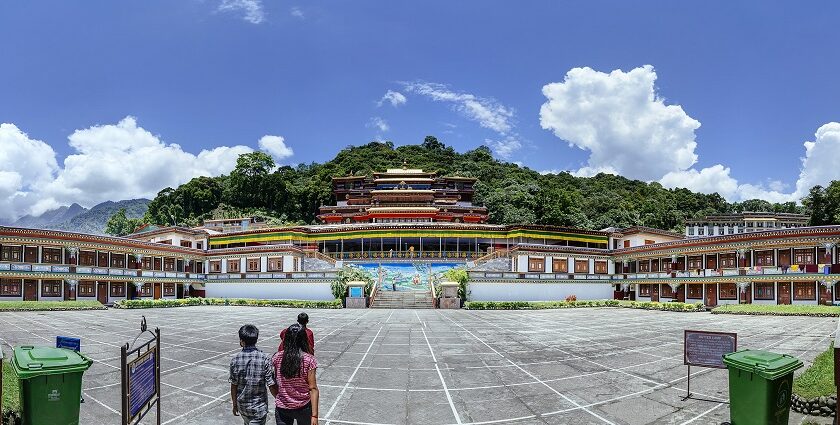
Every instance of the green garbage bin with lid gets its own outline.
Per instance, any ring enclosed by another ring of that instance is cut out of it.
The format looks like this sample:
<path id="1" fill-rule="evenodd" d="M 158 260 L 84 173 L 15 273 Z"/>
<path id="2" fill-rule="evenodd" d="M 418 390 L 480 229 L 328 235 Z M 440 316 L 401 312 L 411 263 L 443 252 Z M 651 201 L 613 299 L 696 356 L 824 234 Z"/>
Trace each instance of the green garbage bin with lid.
<path id="1" fill-rule="evenodd" d="M 730 416 L 732 425 L 787 425 L 790 407 L 793 372 L 804 364 L 793 356 L 757 350 L 742 350 L 722 356 L 723 360 L 729 371 Z"/>
<path id="2" fill-rule="evenodd" d="M 79 425 L 79 414 L 83 373 L 91 366 L 92 361 L 82 354 L 69 349 L 46 347 L 23 346 L 14 348 L 11 361 L 20 383 L 20 396 L 23 425 Z"/>

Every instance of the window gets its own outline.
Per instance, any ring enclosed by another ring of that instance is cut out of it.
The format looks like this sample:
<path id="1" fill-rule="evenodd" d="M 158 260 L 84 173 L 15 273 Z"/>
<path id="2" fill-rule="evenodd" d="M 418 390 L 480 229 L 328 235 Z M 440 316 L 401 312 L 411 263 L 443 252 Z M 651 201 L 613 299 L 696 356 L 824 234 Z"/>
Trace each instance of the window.
<path id="1" fill-rule="evenodd" d="M 114 268 L 125 268 L 126 263 L 124 254 L 111 254 L 111 264 L 110 266 Z"/>
<path id="2" fill-rule="evenodd" d="M 575 273 L 588 273 L 589 271 L 589 261 L 587 260 L 575 260 L 574 266 L 575 268 Z"/>
<path id="3" fill-rule="evenodd" d="M 166 296 L 175 296 L 176 294 L 176 285 L 173 283 L 165 283 L 163 287 L 163 295 Z"/>
<path id="4" fill-rule="evenodd" d="M 37 255 L 38 251 L 37 247 L 34 246 L 24 247 L 24 261 L 28 263 L 36 263 L 38 262 Z"/>
<path id="5" fill-rule="evenodd" d="M 111 297 L 125 297 L 126 283 L 120 282 L 110 282 L 110 288 L 109 292 Z"/>
<path id="6" fill-rule="evenodd" d="M 152 296 L 152 283 L 147 283 L 143 284 L 139 291 L 138 295 L 142 297 L 145 296 Z"/>
<path id="7" fill-rule="evenodd" d="M 661 285 L 661 296 L 664 298 L 674 298 L 674 293 L 673 289 L 670 285 L 664 284 L 665 285 Z"/>
<path id="8" fill-rule="evenodd" d="M 688 269 L 691 270 L 695 270 L 702 269 L 703 267 L 702 260 L 702 256 L 697 256 L 693 257 L 689 257 L 688 260 Z"/>
<path id="9" fill-rule="evenodd" d="M 143 257 L 142 260 L 142 269 L 145 270 L 151 270 L 152 268 L 152 262 L 154 260 L 150 257 Z"/>
<path id="10" fill-rule="evenodd" d="M 79 265 L 84 266 L 96 266 L 96 253 L 91 251 L 80 251 L 79 256 Z"/>
<path id="11" fill-rule="evenodd" d="M 4 296 L 8 297 L 15 296 L 21 296 L 21 279 L 0 279 L 0 296 Z"/>
<path id="12" fill-rule="evenodd" d="M 794 249 L 794 264 L 803 265 L 807 265 L 814 264 L 814 249 Z"/>
<path id="13" fill-rule="evenodd" d="M 760 266 L 773 266 L 774 264 L 773 255 L 773 251 L 758 251 L 754 253 L 755 257 L 755 265 Z"/>
<path id="14" fill-rule="evenodd" d="M 528 272 L 545 272 L 545 258 L 536 258 L 528 257 Z"/>
<path id="15" fill-rule="evenodd" d="M 720 268 L 736 268 L 736 254 L 720 254 Z"/>
<path id="16" fill-rule="evenodd" d="M 101 267 L 108 267 L 109 263 L 109 253 L 107 252 L 98 252 L 98 266 Z"/>
<path id="17" fill-rule="evenodd" d="M 703 284 L 688 284 L 687 289 L 687 298 L 692 299 L 703 299 Z"/>
<path id="18" fill-rule="evenodd" d="M 81 282 L 77 285 L 77 295 L 84 297 L 91 297 L 95 296 L 95 282 L 85 281 Z"/>
<path id="19" fill-rule="evenodd" d="M 641 260 L 639 263 L 639 271 L 642 272 L 649 272 L 650 270 L 650 264 L 649 262 L 645 260 Z"/>
<path id="20" fill-rule="evenodd" d="M 238 259 L 229 259 L 231 260 L 227 260 L 227 272 L 234 273 L 236 273 L 240 271 L 240 260 Z"/>
<path id="21" fill-rule="evenodd" d="M 624 240 L 623 243 L 624 248 L 629 248 L 630 246 L 630 241 L 628 240 Z"/>
<path id="22" fill-rule="evenodd" d="M 643 296 L 647 297 L 650 296 L 651 290 L 651 285 L 649 284 L 640 284 L 639 287 L 639 296 Z"/>
<path id="23" fill-rule="evenodd" d="M 689 236 L 693 236 L 694 234 L 694 229 L 693 227 L 689 227 L 687 232 Z"/>
<path id="24" fill-rule="evenodd" d="M 46 247 L 42 249 L 42 262 L 52 264 L 61 264 L 61 248 L 46 248 Z"/>
<path id="25" fill-rule="evenodd" d="M 248 259 L 247 260 L 247 271 L 250 272 L 257 272 L 261 271 L 260 258 L 250 258 Z"/>
<path id="26" fill-rule="evenodd" d="M 165 258 L 163 262 L 164 270 L 165 271 L 175 271 L 175 259 L 171 258 Z"/>
<path id="27" fill-rule="evenodd" d="M 653 240 L 644 240 L 644 244 L 647 245 L 651 245 L 657 243 Z"/>
<path id="28" fill-rule="evenodd" d="M 61 281 L 51 280 L 43 280 L 41 288 L 41 295 L 45 297 L 57 297 L 61 296 L 62 285 Z"/>
<path id="29" fill-rule="evenodd" d="M 607 272 L 607 262 L 605 261 L 595 261 L 594 264 L 594 272 L 597 274 L 606 274 Z"/>
<path id="30" fill-rule="evenodd" d="M 22 247 L 18 246 L 8 246 L 4 245 L 0 251 L 0 260 L 4 261 L 17 262 L 22 261 Z"/>
<path id="31" fill-rule="evenodd" d="M 650 265 L 651 263 L 650 271 L 653 272 L 659 272 L 660 268 L 660 260 L 656 259 L 652 260 L 651 259 Z"/>
<path id="32" fill-rule="evenodd" d="M 170 239 L 166 240 L 157 241 L 159 242 L 157 243 L 163 244 L 172 245 L 172 240 Z"/>
<path id="33" fill-rule="evenodd" d="M 737 288 L 735 283 L 720 283 L 719 286 L 720 295 L 719 298 L 723 300 L 733 300 L 737 299 Z"/>
<path id="34" fill-rule="evenodd" d="M 216 260 L 218 261 L 210 261 L 209 264 L 209 272 L 212 273 L 220 273 L 221 271 L 221 261 Z"/>
<path id="35" fill-rule="evenodd" d="M 196 245 L 195 248 L 200 250 L 203 249 L 203 243 L 201 242 L 196 242 L 195 245 Z"/>
<path id="36" fill-rule="evenodd" d="M 552 269 L 554 273 L 568 273 L 568 260 L 564 258 L 563 259 L 557 258 L 552 258 Z"/>
<path id="37" fill-rule="evenodd" d="M 158 257 L 155 257 L 154 260 L 154 270 L 162 270 L 162 259 Z"/>
<path id="38" fill-rule="evenodd" d="M 793 300 L 816 300 L 816 284 L 813 282 L 793 282 Z"/>
<path id="39" fill-rule="evenodd" d="M 192 242 L 190 241 L 183 240 L 180 242 L 180 246 L 182 247 L 191 248 L 192 246 Z"/>
<path id="40" fill-rule="evenodd" d="M 754 299 L 759 300 L 772 300 L 776 297 L 774 295 L 775 289 L 775 284 L 771 282 L 754 282 Z"/>

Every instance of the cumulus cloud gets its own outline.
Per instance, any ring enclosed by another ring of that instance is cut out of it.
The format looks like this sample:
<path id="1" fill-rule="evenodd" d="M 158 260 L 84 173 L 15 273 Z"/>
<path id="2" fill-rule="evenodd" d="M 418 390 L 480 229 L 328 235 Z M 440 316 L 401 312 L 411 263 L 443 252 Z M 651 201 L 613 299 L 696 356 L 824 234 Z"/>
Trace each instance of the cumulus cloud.
<path id="1" fill-rule="evenodd" d="M 437 102 L 443 102 L 451 104 L 453 109 L 469 120 L 476 122 L 482 127 L 496 132 L 500 138 L 494 140 L 490 138 L 484 141 L 489 146 L 497 156 L 508 159 L 522 147 L 520 137 L 514 130 L 514 122 L 515 112 L 513 108 L 504 105 L 492 98 L 476 96 L 472 94 L 454 91 L 444 84 L 425 82 L 409 82 L 403 84 L 407 92 L 421 95 Z"/>
<path id="2" fill-rule="evenodd" d="M 30 138 L 13 124 L 1 124 L 0 129 L 0 166 L 6 178 L 0 188 L 0 217 L 11 219 L 27 214 L 38 215 L 50 209 L 76 202 L 87 207 L 105 201 L 155 196 L 158 191 L 166 187 L 174 187 L 198 176 L 213 176 L 227 173 L 234 168 L 237 157 L 253 150 L 247 146 L 219 147 L 203 150 L 196 155 L 185 151 L 178 144 L 168 144 L 152 133 L 138 126 L 135 118 L 128 116 L 116 124 L 98 125 L 75 131 L 68 138 L 73 152 L 65 158 L 62 168 L 58 166 L 55 153 L 46 143 Z"/>
<path id="3" fill-rule="evenodd" d="M 257 142 L 260 149 L 268 153 L 278 162 L 293 155 L 294 153 L 292 149 L 286 145 L 283 136 L 265 135 Z"/>
<path id="4" fill-rule="evenodd" d="M 627 72 L 618 69 L 606 74 L 589 68 L 574 68 L 566 74 L 564 81 L 545 85 L 542 90 L 547 100 L 540 108 L 540 125 L 571 145 L 591 152 L 583 174 L 589 174 L 608 169 L 627 177 L 645 180 L 657 179 L 668 172 L 686 170 L 697 161 L 695 134 L 701 123 L 691 117 L 678 105 L 668 105 L 657 95 L 654 84 L 657 76 L 652 66 L 646 65 Z"/>
<path id="5" fill-rule="evenodd" d="M 403 94 L 397 91 L 388 90 L 383 96 L 377 103 L 377 107 L 381 107 L 384 103 L 390 103 L 392 107 L 397 107 L 406 103 L 407 99 Z"/>
<path id="6" fill-rule="evenodd" d="M 814 141 L 804 141 L 805 155 L 802 159 L 802 165 L 797 183 L 795 192 L 798 197 L 806 196 L 812 186 L 819 185 L 825 185 L 834 180 L 840 180 L 840 168 L 837 164 L 837 160 L 840 156 L 840 122 L 831 122 L 821 126 L 816 132 Z"/>
<path id="7" fill-rule="evenodd" d="M 390 130 L 390 127 L 386 120 L 380 117 L 376 116 L 372 117 L 366 127 L 372 127 L 377 129 L 381 132 L 386 132 Z"/>
<path id="8" fill-rule="evenodd" d="M 240 12 L 244 13 L 243 18 L 244 20 L 253 24 L 260 24 L 266 19 L 261 0 L 222 0 L 217 9 L 218 11 L 225 12 Z"/>

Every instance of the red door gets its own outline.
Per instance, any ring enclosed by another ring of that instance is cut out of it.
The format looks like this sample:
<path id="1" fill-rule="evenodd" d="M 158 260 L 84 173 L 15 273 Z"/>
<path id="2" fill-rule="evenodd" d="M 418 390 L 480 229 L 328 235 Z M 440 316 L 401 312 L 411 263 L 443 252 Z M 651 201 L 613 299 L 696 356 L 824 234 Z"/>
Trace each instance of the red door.
<path id="1" fill-rule="evenodd" d="M 818 283 L 819 301 L 819 303 L 825 305 L 829 305 L 832 303 L 831 298 L 831 294 L 826 286 L 823 285 Z"/>
<path id="2" fill-rule="evenodd" d="M 687 285 L 684 284 L 677 288 L 676 293 L 676 301 L 684 303 L 686 298 L 686 292 Z"/>
<path id="3" fill-rule="evenodd" d="M 659 300 L 659 291 L 660 287 L 659 284 L 653 284 L 655 285 L 651 285 L 651 301 L 654 302 L 658 302 Z"/>
<path id="4" fill-rule="evenodd" d="M 705 306 L 717 306 L 717 291 L 718 287 L 717 284 L 707 284 L 706 287 Z"/>
<path id="5" fill-rule="evenodd" d="M 741 305 L 742 304 L 751 304 L 752 285 L 750 285 L 740 292 Z"/>
<path id="6" fill-rule="evenodd" d="M 98 282 L 97 285 L 97 299 L 100 303 L 104 305 L 108 303 L 108 282 Z"/>
<path id="7" fill-rule="evenodd" d="M 37 280 L 24 280 L 24 294 L 23 301 L 38 301 L 37 286 Z"/>
<path id="8" fill-rule="evenodd" d="M 790 282 L 783 282 L 785 283 L 780 282 L 778 285 L 778 304 L 791 304 L 791 286 Z"/>
<path id="9" fill-rule="evenodd" d="M 70 286 L 67 282 L 63 282 L 64 292 L 64 300 L 75 300 L 76 298 L 76 292 L 75 288 L 71 289 L 71 284 Z"/>
<path id="10" fill-rule="evenodd" d="M 154 299 L 160 299 L 161 297 L 161 288 L 162 284 L 158 283 L 155 283 L 154 286 Z"/>

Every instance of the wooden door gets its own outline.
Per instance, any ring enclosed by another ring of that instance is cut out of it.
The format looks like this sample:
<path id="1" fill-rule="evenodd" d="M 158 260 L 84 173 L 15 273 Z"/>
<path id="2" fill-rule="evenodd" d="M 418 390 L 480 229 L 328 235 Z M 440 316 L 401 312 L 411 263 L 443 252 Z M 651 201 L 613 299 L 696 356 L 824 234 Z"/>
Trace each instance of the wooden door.
<path id="1" fill-rule="evenodd" d="M 819 304 L 824 305 L 828 305 L 832 304 L 831 295 L 827 287 L 823 285 L 818 283 Z"/>
<path id="2" fill-rule="evenodd" d="M 778 304 L 791 304 L 791 282 L 783 282 L 785 283 L 780 282 L 778 285 Z"/>
<path id="3" fill-rule="evenodd" d="M 655 284 L 651 285 L 651 301 L 656 302 L 660 301 L 659 300 L 659 292 L 660 288 L 659 284 Z"/>
<path id="4" fill-rule="evenodd" d="M 783 250 L 778 252 L 778 265 L 781 266 L 790 266 L 791 264 L 790 251 L 788 250 Z"/>
<path id="5" fill-rule="evenodd" d="M 66 282 L 62 282 L 64 290 L 64 299 L 65 301 L 70 300 L 75 300 L 76 298 L 76 291 L 75 289 L 71 289 L 71 286 Z"/>
<path id="6" fill-rule="evenodd" d="M 161 297 L 161 292 L 162 284 L 160 283 L 155 283 L 154 286 L 154 299 L 160 299 Z"/>
<path id="7" fill-rule="evenodd" d="M 708 255 L 706 261 L 706 269 L 713 269 L 711 270 L 717 269 L 717 261 L 716 256 L 712 255 Z"/>
<path id="8" fill-rule="evenodd" d="M 687 286 L 688 285 L 684 284 L 677 288 L 676 292 L 676 301 L 684 303 L 686 298 L 686 294 Z"/>
<path id="9" fill-rule="evenodd" d="M 108 282 L 98 282 L 97 285 L 97 299 L 100 303 L 104 305 L 108 303 L 108 296 L 109 298 L 108 289 Z"/>
<path id="10" fill-rule="evenodd" d="M 752 285 L 747 286 L 744 290 L 740 292 L 740 303 L 743 304 L 750 304 L 751 302 L 752 289 Z"/>
<path id="11" fill-rule="evenodd" d="M 23 301 L 38 301 L 38 295 L 37 291 L 38 285 L 37 280 L 24 280 L 24 294 Z"/>
<path id="12" fill-rule="evenodd" d="M 718 287 L 717 284 L 706 284 L 706 288 L 705 305 L 708 306 L 717 306 L 717 291 Z"/>

